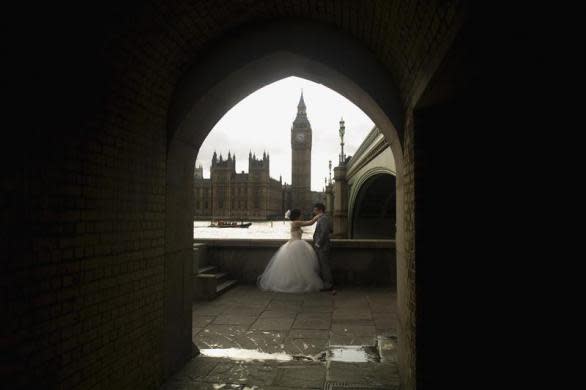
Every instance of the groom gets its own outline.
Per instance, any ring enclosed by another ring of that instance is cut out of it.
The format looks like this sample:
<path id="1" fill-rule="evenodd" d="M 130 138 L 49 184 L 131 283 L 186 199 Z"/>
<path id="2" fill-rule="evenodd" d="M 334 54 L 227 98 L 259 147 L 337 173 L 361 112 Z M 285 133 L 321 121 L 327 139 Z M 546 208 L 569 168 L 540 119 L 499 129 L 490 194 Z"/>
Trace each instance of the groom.
<path id="1" fill-rule="evenodd" d="M 313 214 L 318 216 L 317 224 L 313 236 L 313 245 L 318 257 L 320 268 L 320 273 L 324 283 L 324 288 L 320 291 L 331 291 L 335 295 L 335 291 L 333 288 L 333 279 L 329 263 L 330 245 L 330 222 L 328 217 L 325 213 L 325 205 L 321 203 L 315 203 L 313 210 Z"/>

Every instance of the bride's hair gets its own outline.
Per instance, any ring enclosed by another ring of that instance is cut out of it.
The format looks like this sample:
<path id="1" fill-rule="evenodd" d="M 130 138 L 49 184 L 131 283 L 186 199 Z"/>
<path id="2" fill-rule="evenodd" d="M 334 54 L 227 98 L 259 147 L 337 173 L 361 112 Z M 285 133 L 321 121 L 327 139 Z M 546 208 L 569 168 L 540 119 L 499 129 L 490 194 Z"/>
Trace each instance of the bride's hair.
<path id="1" fill-rule="evenodd" d="M 289 217 L 291 221 L 293 221 L 298 220 L 301 215 L 301 211 L 298 209 L 292 209 Z"/>

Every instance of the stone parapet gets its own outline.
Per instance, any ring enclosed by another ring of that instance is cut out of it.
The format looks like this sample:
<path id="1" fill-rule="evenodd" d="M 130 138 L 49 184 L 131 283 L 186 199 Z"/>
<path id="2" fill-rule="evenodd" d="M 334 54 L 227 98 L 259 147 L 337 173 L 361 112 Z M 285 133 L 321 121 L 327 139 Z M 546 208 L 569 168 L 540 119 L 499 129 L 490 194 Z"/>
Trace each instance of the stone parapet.
<path id="1" fill-rule="evenodd" d="M 330 261 L 336 285 L 392 286 L 396 285 L 396 271 L 395 240 L 368 240 L 333 239 L 331 243 L 331 250 Z M 216 266 L 227 272 L 235 279 L 244 284 L 254 284 L 278 248 L 287 241 L 283 239 L 260 239 L 256 240 L 244 239 L 198 239 L 193 242 L 197 244 L 205 243 L 207 248 L 207 255 L 206 264 Z M 312 243 L 312 239 L 306 239 L 307 243 Z"/>

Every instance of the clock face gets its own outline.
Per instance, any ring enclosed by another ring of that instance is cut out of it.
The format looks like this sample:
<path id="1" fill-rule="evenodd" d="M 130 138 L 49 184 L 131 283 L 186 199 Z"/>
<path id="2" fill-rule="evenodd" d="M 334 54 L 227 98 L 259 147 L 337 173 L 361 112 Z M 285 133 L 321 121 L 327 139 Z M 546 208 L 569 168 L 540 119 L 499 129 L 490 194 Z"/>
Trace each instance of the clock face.
<path id="1" fill-rule="evenodd" d="M 300 143 L 304 141 L 305 139 L 305 134 L 303 133 L 298 133 L 297 135 L 296 133 L 295 140 Z"/>

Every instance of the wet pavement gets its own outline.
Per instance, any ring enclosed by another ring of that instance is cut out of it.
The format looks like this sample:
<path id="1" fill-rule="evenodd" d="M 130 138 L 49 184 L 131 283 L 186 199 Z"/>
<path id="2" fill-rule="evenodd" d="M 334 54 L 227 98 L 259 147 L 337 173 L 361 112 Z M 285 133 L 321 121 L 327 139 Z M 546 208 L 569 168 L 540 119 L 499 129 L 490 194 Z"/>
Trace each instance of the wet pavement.
<path id="1" fill-rule="evenodd" d="M 341 288 L 334 297 L 330 293 L 292 294 L 263 292 L 254 286 L 238 286 L 211 302 L 196 302 L 193 307 L 193 341 L 202 352 L 162 386 L 164 390 L 203 389 L 268 389 L 279 390 L 302 389 L 338 389 L 354 387 L 364 389 L 398 389 L 399 380 L 396 360 L 397 328 L 396 293 L 388 288 Z"/>

